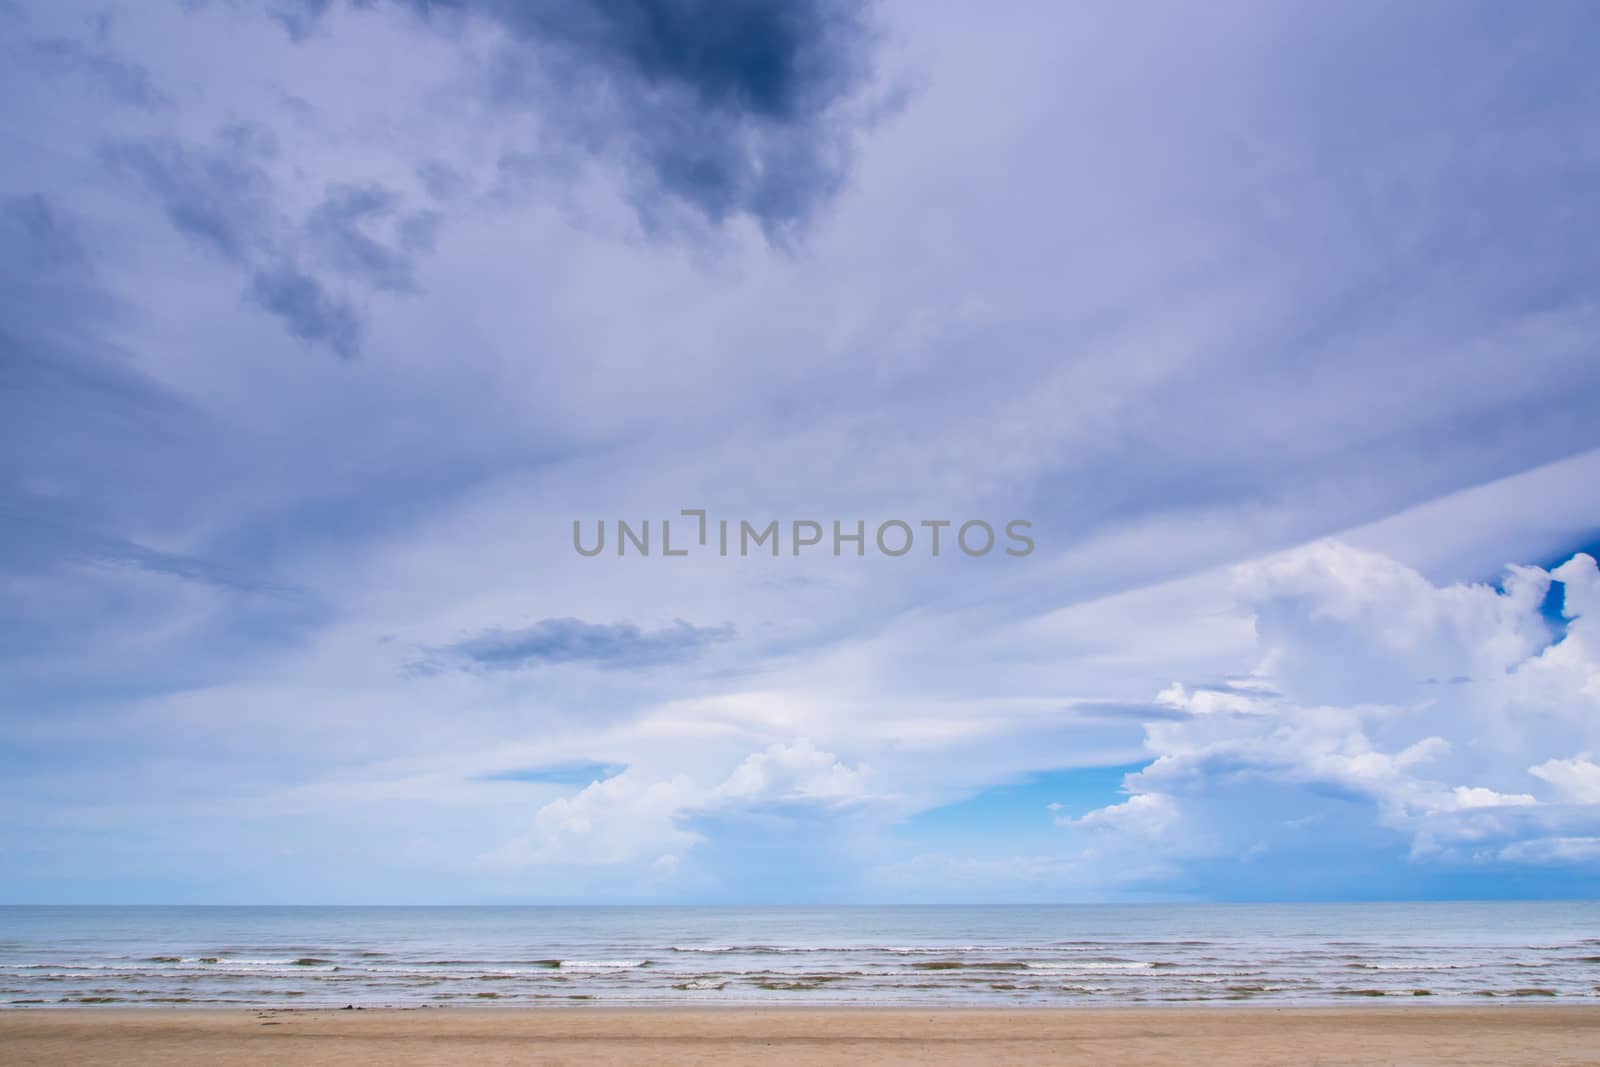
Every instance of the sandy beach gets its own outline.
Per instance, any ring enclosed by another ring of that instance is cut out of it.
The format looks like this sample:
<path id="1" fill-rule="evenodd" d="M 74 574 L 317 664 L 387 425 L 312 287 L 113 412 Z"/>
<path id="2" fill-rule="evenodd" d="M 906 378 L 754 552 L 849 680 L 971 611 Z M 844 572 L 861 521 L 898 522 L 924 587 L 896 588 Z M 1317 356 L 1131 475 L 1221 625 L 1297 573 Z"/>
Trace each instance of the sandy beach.
<path id="1" fill-rule="evenodd" d="M 1261 1064 L 1414 1064 L 1555 1065 L 1600 1063 L 1600 1008 L 1519 1006 L 1485 1008 L 1411 1007 L 1304 1009 L 1018 1010 L 730 1009 L 709 1011 L 604 1009 L 540 1010 L 448 1009 L 338 1011 L 49 1009 L 0 1012 L 0 1061 L 10 1064 L 170 1065 L 289 1063 L 297 1066 L 375 1064 L 494 1065 L 786 1064 L 807 1067 L 867 1064 L 1204 1064 L 1227 1067 Z"/>

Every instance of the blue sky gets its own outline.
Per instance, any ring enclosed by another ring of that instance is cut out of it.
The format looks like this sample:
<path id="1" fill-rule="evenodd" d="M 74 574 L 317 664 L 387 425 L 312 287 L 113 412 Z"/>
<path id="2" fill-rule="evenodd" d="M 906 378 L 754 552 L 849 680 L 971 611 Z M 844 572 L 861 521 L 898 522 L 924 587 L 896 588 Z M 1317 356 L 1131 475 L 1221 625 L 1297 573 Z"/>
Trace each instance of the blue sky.
<path id="1" fill-rule="evenodd" d="M 1224 3 L 1198 11 L 1146 4 L 741 3 L 448 0 L 189 0 L 138 5 L 0 0 L 4 152 L 0 181 L 0 902 L 990 901 L 1582 896 L 1600 893 L 1600 365 L 1593 279 L 1600 274 L 1600 85 L 1587 54 L 1600 14 L 1584 3 Z M 1031 554 L 691 556 L 578 556 L 572 522 L 653 521 L 693 509 L 749 522 L 1031 521 Z"/>

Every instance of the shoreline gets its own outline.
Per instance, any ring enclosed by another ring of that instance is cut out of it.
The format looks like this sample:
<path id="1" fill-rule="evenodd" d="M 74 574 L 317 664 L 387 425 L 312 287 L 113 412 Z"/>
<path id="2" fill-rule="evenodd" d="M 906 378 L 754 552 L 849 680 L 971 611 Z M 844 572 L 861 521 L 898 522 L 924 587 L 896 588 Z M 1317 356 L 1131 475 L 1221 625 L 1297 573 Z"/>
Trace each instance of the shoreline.
<path id="1" fill-rule="evenodd" d="M 409 1014 L 419 1012 L 462 1013 L 487 1015 L 556 1014 L 798 1014 L 987 1015 L 1073 1015 L 1147 1013 L 1250 1013 L 1357 1014 L 1416 1011 L 1473 1013 L 1505 1010 L 1600 1011 L 1600 999 L 1507 996 L 1470 1001 L 1430 997 L 1376 996 L 1334 1001 L 1279 1002 L 1217 999 L 1164 1003 L 1091 1004 L 1023 1003 L 1002 1005 L 979 1003 L 861 1003 L 814 1001 L 809 1003 L 729 1002 L 714 1004 L 601 1002 L 465 1002 L 445 1004 L 380 1004 L 324 1005 L 320 1004 L 132 1003 L 0 1004 L 0 1017 L 12 1014 L 146 1015 L 260 1013 L 299 1015 L 353 1014 Z"/>
<path id="2" fill-rule="evenodd" d="M 578 1063 L 602 1065 L 775 1063 L 803 1067 L 872 1063 L 935 1065 L 981 1063 L 1210 1064 L 1214 1067 L 1241 1067 L 1286 1062 L 1553 1065 L 1592 1063 L 1600 1041 L 1600 1004 L 1465 1006 L 1404 1004 L 1319 1007 L 1217 1006 L 1055 1008 L 754 1006 L 628 1008 L 617 1006 L 410 1008 L 405 1009 L 117 1007 L 18 1008 L 0 1012 L 0 1059 L 17 1064 L 72 1062 L 95 1065 L 293 1063 L 298 1067 L 344 1064 Z"/>

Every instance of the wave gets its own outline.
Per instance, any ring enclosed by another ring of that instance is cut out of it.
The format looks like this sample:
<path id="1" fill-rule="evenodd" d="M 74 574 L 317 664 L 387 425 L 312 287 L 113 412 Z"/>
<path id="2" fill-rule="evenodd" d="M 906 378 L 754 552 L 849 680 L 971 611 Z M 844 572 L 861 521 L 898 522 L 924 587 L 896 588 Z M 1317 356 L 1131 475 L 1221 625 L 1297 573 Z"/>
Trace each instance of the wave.
<path id="1" fill-rule="evenodd" d="M 668 951 L 677 953 L 710 954 L 783 955 L 826 953 L 849 954 L 864 953 L 898 955 L 915 955 L 961 953 L 985 951 L 1004 951 L 1015 946 L 944 945 L 914 946 L 890 945 L 789 945 L 767 944 L 715 945 L 675 945 L 668 946 Z"/>
<path id="2" fill-rule="evenodd" d="M 0 941 L 0 1004 L 114 1003 L 360 1005 L 560 1003 L 577 996 L 604 1003 L 774 1004 L 783 1002 L 1025 1005 L 1163 1002 L 1339 1003 L 1354 998 L 1428 997 L 1435 1003 L 1509 1002 L 1546 997 L 1600 1003 L 1600 939 L 1571 936 L 1584 929 L 1566 906 L 1535 924 L 1508 910 L 1505 923 L 1485 924 L 1478 911 L 1420 926 L 1402 923 L 1339 929 L 1342 912 L 1312 923 L 1296 908 L 1259 922 L 1252 908 L 1174 927 L 1167 912 L 1083 928 L 1064 910 L 1035 921 L 1028 913 L 951 912 L 922 920 L 913 913 L 886 913 L 869 924 L 853 911 L 809 913 L 769 925 L 754 912 L 726 921 L 709 912 L 616 912 L 617 921 L 585 912 L 556 924 L 543 912 L 465 912 L 436 927 L 426 918 L 398 929 L 391 912 L 317 919 L 314 913 L 292 913 L 293 924 L 241 925 L 231 912 L 224 925 L 199 910 L 177 924 L 120 914 L 114 923 L 42 926 L 26 939 Z"/>
<path id="3" fill-rule="evenodd" d="M 1345 965 L 1350 969 L 1384 971 L 1426 971 L 1471 970 L 1480 969 L 1480 964 L 1467 962 L 1461 963 L 1428 963 L 1407 961 L 1390 963 L 1364 962 L 1354 962 Z"/>

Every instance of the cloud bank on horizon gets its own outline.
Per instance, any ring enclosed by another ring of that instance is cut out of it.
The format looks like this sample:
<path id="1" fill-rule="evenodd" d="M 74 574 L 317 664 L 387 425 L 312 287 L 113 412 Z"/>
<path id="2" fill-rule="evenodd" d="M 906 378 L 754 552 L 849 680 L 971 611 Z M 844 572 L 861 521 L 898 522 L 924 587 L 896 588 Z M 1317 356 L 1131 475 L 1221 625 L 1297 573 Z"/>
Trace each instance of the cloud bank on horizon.
<path id="1" fill-rule="evenodd" d="M 1592 280 L 1600 271 L 1600 84 L 1583 46 L 1600 27 L 1593 5 L 1226 3 L 1199 15 L 1160 6 L 651 0 L 177 0 L 135 8 L 0 1 L 5 152 L 0 203 L 0 901 L 887 901 L 1591 896 L 1600 893 L 1600 367 Z M 572 521 L 678 515 L 688 508 L 751 521 L 1031 520 L 1031 554 L 578 555 Z"/>

